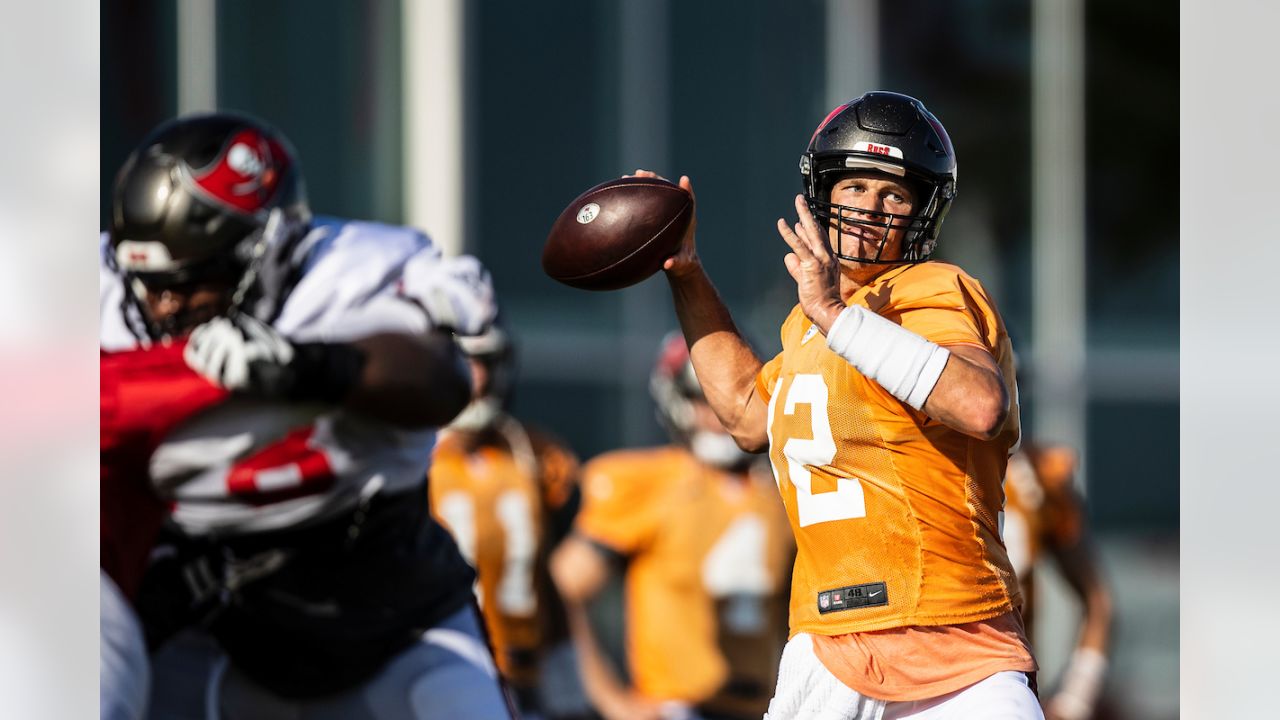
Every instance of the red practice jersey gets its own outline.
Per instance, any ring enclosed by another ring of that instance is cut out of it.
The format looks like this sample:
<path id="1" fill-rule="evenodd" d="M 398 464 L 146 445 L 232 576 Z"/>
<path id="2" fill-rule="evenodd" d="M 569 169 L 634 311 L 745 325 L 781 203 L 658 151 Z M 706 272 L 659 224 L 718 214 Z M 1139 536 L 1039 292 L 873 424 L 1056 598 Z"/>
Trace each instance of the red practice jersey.
<path id="1" fill-rule="evenodd" d="M 184 343 L 118 352 L 102 352 L 100 359 L 100 565 L 129 598 L 136 593 L 154 540 L 163 520 L 165 507 L 152 490 L 148 470 L 151 454 L 172 428 L 196 413 L 223 401 L 229 394 L 192 371 L 182 358 Z"/>

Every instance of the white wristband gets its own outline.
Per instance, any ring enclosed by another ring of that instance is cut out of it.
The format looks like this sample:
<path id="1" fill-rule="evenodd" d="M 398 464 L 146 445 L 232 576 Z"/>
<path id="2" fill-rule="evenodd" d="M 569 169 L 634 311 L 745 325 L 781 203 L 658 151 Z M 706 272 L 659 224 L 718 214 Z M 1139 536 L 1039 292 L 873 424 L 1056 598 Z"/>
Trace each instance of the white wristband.
<path id="1" fill-rule="evenodd" d="M 1106 656 L 1097 650 L 1085 647 L 1079 648 L 1074 652 L 1065 672 L 1059 690 L 1050 701 L 1049 705 L 1059 717 L 1069 720 L 1086 720 L 1092 713 L 1103 685 L 1108 663 Z"/>
<path id="2" fill-rule="evenodd" d="M 832 325 L 827 336 L 827 346 L 849 362 L 865 376 L 875 381 L 896 398 L 918 410 L 922 408 L 944 369 L 950 354 L 948 350 L 859 305 L 850 305 L 841 313 Z"/>

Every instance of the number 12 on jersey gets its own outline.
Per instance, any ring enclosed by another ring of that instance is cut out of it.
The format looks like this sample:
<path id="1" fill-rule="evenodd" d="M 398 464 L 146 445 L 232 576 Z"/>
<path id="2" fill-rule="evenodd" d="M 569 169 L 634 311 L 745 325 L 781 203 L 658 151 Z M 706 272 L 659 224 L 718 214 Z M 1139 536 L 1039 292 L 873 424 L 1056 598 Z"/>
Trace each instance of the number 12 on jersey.
<path id="1" fill-rule="evenodd" d="M 783 416 L 794 416 L 798 405 L 808 405 L 810 409 L 810 437 L 786 437 L 782 446 L 782 455 L 786 465 L 786 475 L 795 490 L 797 520 L 800 527 L 831 521 L 861 518 L 866 516 L 864 493 L 859 480 L 855 478 L 837 478 L 837 488 L 833 491 L 814 493 L 811 486 L 812 474 L 810 467 L 828 465 L 834 460 L 837 450 L 828 415 L 828 388 L 822 374 L 796 374 L 787 389 L 783 387 L 785 378 L 778 378 L 768 408 L 767 429 L 771 449 L 775 445 L 775 416 L 781 401 Z M 774 458 L 773 471 L 781 492 L 783 473 L 778 461 Z"/>

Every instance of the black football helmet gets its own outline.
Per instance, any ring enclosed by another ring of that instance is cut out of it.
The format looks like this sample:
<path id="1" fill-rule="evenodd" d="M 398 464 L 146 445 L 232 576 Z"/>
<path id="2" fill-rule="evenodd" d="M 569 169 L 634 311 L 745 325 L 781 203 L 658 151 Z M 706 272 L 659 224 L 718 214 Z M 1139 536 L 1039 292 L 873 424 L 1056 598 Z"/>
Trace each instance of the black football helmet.
<path id="1" fill-rule="evenodd" d="M 224 282 L 231 291 L 233 308 L 243 302 L 255 279 L 255 264 L 263 255 L 264 235 L 271 218 L 296 230 L 307 226 L 311 217 L 296 153 L 287 139 L 272 127 L 251 117 L 227 112 L 180 117 L 158 127 L 130 154 L 115 178 L 109 239 L 114 259 L 136 301 L 147 288 L 164 288 L 196 282 Z M 148 318 L 152 337 L 172 334 L 173 327 L 158 327 Z"/>
<path id="2" fill-rule="evenodd" d="M 940 122 L 917 99 L 893 92 L 870 92 L 832 110 L 815 131 L 799 163 L 804 191 L 810 210 L 819 223 L 869 226 L 884 236 L 874 258 L 860 258 L 844 252 L 845 233 L 841 231 L 833 251 L 841 259 L 874 264 L 916 263 L 927 259 L 934 251 L 942 222 L 956 194 L 957 162 L 951 140 Z M 832 186 L 840 179 L 857 170 L 872 170 L 902 178 L 916 193 L 913 216 L 863 210 L 830 203 Z M 890 229 L 905 229 L 901 259 L 881 259 Z"/>

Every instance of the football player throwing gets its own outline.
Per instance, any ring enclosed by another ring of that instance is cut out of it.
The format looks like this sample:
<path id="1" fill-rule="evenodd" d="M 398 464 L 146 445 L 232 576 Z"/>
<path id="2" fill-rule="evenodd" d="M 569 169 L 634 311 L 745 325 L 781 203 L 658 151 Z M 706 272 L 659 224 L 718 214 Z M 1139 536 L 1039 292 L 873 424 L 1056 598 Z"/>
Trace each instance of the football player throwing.
<path id="1" fill-rule="evenodd" d="M 1020 592 L 997 528 L 1005 464 L 1020 435 L 1010 343 L 997 307 L 979 282 L 954 265 L 929 260 L 956 192 L 956 155 L 944 127 L 918 100 L 896 93 L 870 92 L 834 109 L 817 127 L 799 161 L 803 193 L 793 199 L 797 222 L 778 221 L 776 230 L 790 249 L 783 263 L 796 284 L 798 302 L 781 324 L 782 352 L 765 363 L 744 341 L 698 258 L 692 225 L 680 249 L 664 266 L 694 365 L 710 405 L 743 449 L 768 452 L 798 545 L 790 603 L 790 632 L 768 718 L 1041 718 L 1031 683 L 1036 666 L 1018 612 Z"/>

